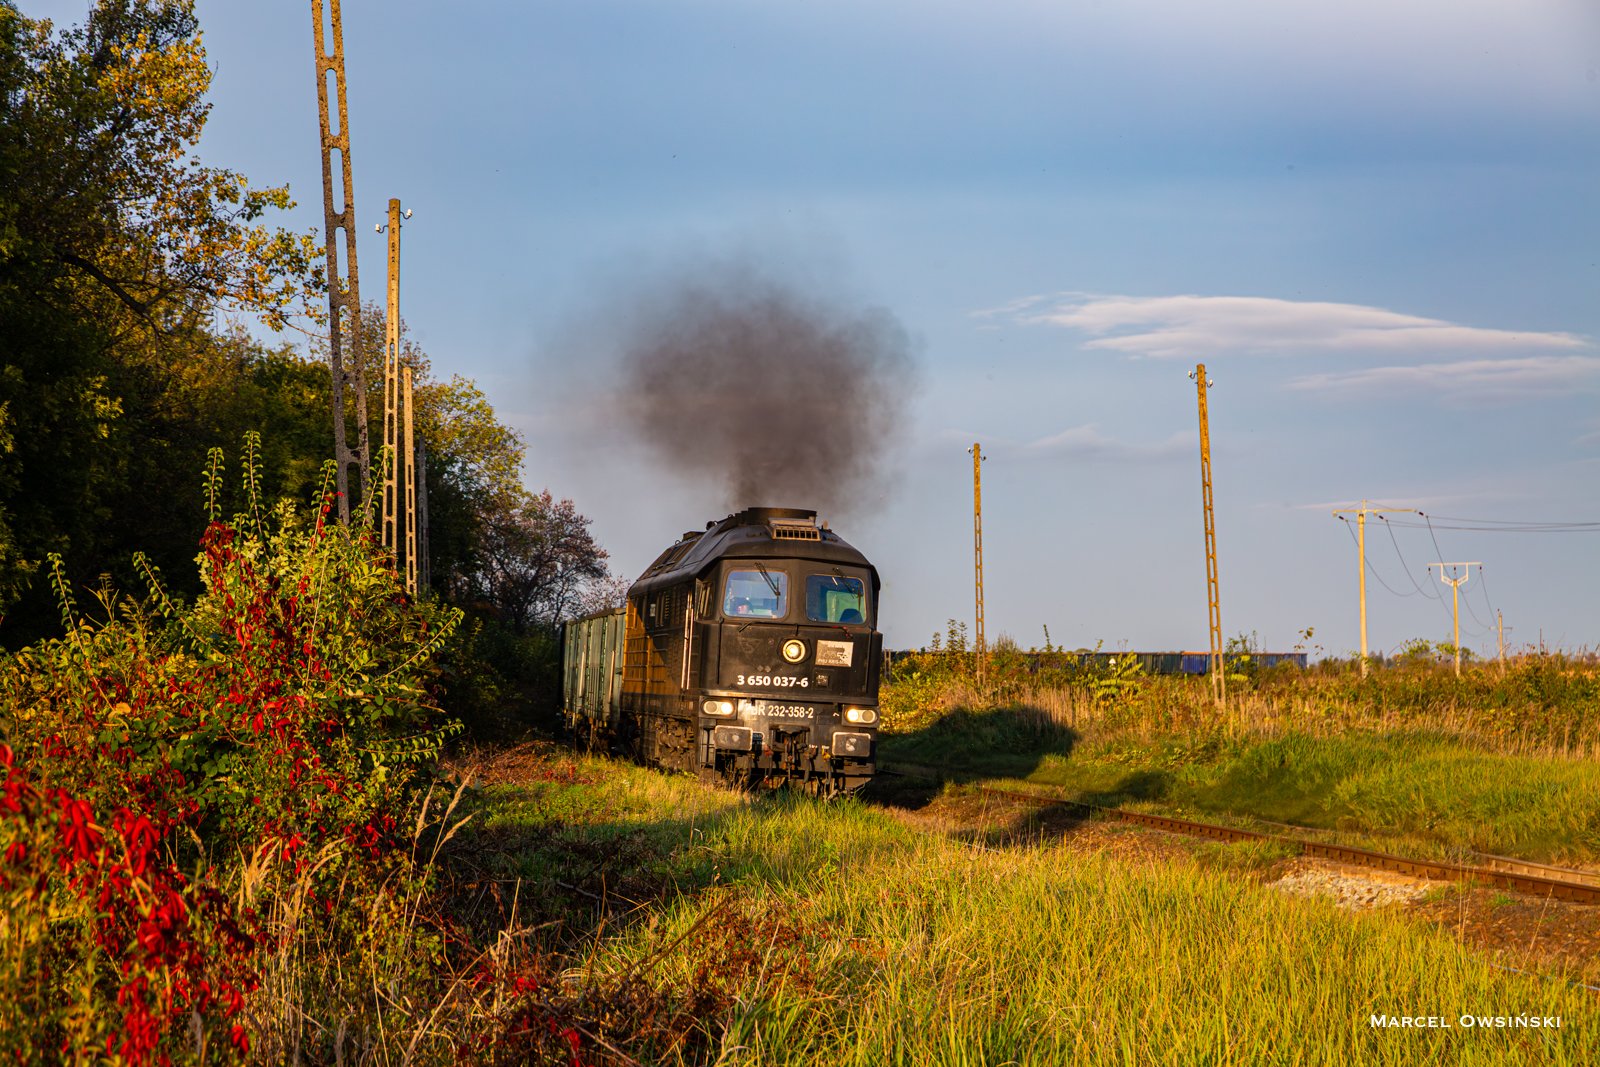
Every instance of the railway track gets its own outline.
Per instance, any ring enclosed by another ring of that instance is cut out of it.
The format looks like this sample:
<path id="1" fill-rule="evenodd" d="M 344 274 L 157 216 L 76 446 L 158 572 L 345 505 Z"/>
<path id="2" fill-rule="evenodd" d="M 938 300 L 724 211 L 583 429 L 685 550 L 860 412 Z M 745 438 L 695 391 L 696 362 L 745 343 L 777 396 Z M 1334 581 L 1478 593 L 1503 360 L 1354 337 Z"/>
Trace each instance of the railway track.
<path id="1" fill-rule="evenodd" d="M 1531 895 L 1588 904 L 1600 904 L 1600 878 L 1594 874 L 1498 856 L 1484 856 L 1490 865 L 1470 866 L 1439 861 L 1414 859 L 1330 842 L 1246 830 L 1090 804 L 1056 797 L 981 787 L 983 793 L 1045 806 L 1066 806 L 1095 812 L 1101 816 L 1155 829 L 1227 842 L 1255 840 L 1275 841 L 1298 846 L 1300 854 L 1432 880 L 1480 882 Z"/>

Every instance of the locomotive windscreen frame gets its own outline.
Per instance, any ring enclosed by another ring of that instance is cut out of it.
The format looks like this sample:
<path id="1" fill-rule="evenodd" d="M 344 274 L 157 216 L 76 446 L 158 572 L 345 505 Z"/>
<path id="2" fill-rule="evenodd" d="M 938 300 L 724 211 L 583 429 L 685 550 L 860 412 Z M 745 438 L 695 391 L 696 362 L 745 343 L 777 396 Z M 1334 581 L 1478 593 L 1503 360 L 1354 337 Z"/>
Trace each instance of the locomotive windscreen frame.
<path id="1" fill-rule="evenodd" d="M 582 745 L 627 753 L 643 763 L 696 772 L 702 779 L 744 787 L 793 783 L 821 796 L 858 790 L 874 776 L 882 639 L 876 625 L 881 581 L 872 563 L 807 510 L 751 507 L 690 533 L 663 552 L 628 591 L 626 607 L 567 622 L 563 635 L 564 703 L 567 724 Z"/>

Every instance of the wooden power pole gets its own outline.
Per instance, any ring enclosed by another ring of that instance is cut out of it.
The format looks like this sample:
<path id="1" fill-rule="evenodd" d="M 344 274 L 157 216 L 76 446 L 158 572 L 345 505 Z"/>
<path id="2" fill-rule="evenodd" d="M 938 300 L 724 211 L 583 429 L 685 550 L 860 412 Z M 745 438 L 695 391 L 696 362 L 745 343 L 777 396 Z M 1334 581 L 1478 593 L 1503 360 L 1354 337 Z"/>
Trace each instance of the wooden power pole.
<path id="1" fill-rule="evenodd" d="M 366 379 L 361 349 L 360 308 L 351 165 L 340 0 L 329 0 L 333 53 L 327 53 L 324 29 L 323 0 L 312 0 L 325 214 L 326 267 L 329 302 L 331 397 L 340 523 L 349 526 L 349 466 L 359 465 L 363 502 L 371 501 Z M 357 446 L 352 450 L 347 443 L 344 413 L 346 385 L 354 392 L 357 423 Z M 335 134 L 330 128 L 328 72 L 332 71 L 339 128 Z M 336 209 L 332 153 L 339 153 L 342 208 Z M 342 229 L 348 273 L 348 284 L 341 283 L 337 234 Z M 350 370 L 344 369 L 343 332 L 347 322 L 351 339 Z"/>
<path id="2" fill-rule="evenodd" d="M 1367 676 L 1369 665 L 1367 622 L 1366 571 L 1364 549 L 1364 533 L 1366 514 L 1382 511 L 1393 513 L 1396 509 L 1382 509 L 1369 505 L 1368 501 L 1362 500 L 1355 509 L 1334 512 L 1336 517 L 1353 513 L 1357 518 L 1358 568 L 1360 645 L 1360 672 L 1363 677 Z"/>
<path id="3" fill-rule="evenodd" d="M 1211 673 L 1215 701 L 1219 707 L 1225 705 L 1225 678 L 1220 610 L 1218 567 L 1215 536 L 1211 463 L 1207 403 L 1207 391 L 1214 383 L 1207 378 L 1204 364 L 1199 364 L 1189 376 L 1197 385 L 1205 547 L 1207 572 Z"/>
<path id="4" fill-rule="evenodd" d="M 974 485 L 974 540 L 975 562 L 975 634 L 974 649 L 978 675 L 980 681 L 984 678 L 986 652 L 984 622 L 984 599 L 981 518 L 981 462 L 986 459 L 981 453 L 980 443 L 975 442 L 970 452 L 973 457 Z"/>

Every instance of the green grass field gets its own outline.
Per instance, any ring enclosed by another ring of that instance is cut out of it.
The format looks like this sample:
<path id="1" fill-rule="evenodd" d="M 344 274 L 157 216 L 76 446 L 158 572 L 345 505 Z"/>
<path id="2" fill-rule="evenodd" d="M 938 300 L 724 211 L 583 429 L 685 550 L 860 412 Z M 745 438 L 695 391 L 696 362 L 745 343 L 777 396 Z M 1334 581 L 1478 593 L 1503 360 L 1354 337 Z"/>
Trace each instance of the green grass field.
<path id="1" fill-rule="evenodd" d="M 1527 978 L 1476 960 L 1454 940 L 1385 912 L 1351 915 L 1319 900 L 1287 897 L 1224 869 L 1185 863 L 1133 866 L 1039 842 L 1018 848 L 977 848 L 919 829 L 891 812 L 854 802 L 823 804 L 776 795 L 755 800 L 705 789 L 693 780 L 590 759 L 566 776 L 490 788 L 466 849 L 503 879 L 522 878 L 523 922 L 547 924 L 538 937 L 569 960 L 568 983 L 593 990 L 620 990 L 643 976 L 686 1001 L 698 991 L 716 1010 L 655 1039 L 615 1031 L 618 1052 L 647 1063 L 864 1064 L 1582 1064 L 1600 1062 L 1600 1016 L 1594 996 L 1554 975 Z M 1461 1026 L 1462 1015 L 1561 1019 L 1560 1028 Z M 1372 1017 L 1443 1019 L 1451 1028 L 1373 1026 Z"/>
<path id="2" fill-rule="evenodd" d="M 1576 865 L 1592 864 L 1600 854 L 1600 766 L 1590 761 L 1500 755 L 1463 740 L 1433 734 L 1400 732 L 1315 738 L 1294 734 L 1280 737 L 1228 739 L 1216 736 L 1127 736 L 1027 753 L 997 751 L 954 725 L 944 733 L 885 740 L 882 758 L 936 768 L 958 779 L 1047 786 L 1063 796 L 1109 806 L 1149 804 L 1180 812 L 1243 816 L 1389 839 Z"/>

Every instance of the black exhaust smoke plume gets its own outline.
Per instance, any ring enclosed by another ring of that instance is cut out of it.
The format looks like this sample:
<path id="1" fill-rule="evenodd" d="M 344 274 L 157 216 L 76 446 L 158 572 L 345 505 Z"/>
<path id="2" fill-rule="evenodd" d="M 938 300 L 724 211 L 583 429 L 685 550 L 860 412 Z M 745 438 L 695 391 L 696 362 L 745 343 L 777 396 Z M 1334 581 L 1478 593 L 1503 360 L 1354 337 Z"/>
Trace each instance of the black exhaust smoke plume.
<path id="1" fill-rule="evenodd" d="M 721 483 L 731 508 L 792 505 L 837 514 L 872 511 L 887 489 L 892 454 L 902 433 L 916 375 L 906 331 L 891 313 L 882 308 L 850 308 L 782 283 L 750 280 L 747 276 L 669 285 L 634 319 L 623 349 L 622 378 L 633 430 L 675 472 Z"/>

